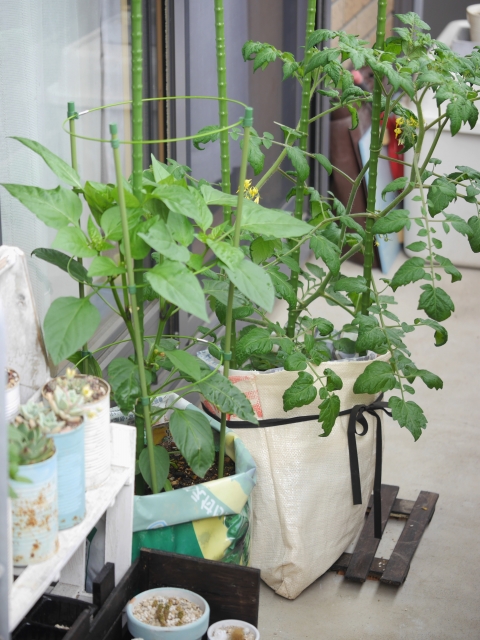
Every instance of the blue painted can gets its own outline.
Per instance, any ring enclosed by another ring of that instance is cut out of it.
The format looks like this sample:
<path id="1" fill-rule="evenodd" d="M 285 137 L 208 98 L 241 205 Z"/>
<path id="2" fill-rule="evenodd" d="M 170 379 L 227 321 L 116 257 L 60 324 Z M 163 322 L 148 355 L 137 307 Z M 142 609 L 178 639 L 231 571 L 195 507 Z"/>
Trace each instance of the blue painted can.
<path id="1" fill-rule="evenodd" d="M 12 500 L 12 546 L 13 564 L 18 565 L 27 565 L 42 562 L 51 557 L 58 549 L 57 473 L 57 453 L 45 461 L 33 464 L 19 466 L 18 477 L 27 478 L 28 482 L 9 480 L 11 486 L 16 495 Z"/>
<path id="2" fill-rule="evenodd" d="M 73 430 L 51 435 L 54 441 L 57 452 L 58 462 L 58 518 L 60 530 L 72 527 L 80 523 L 85 516 L 85 452 L 84 427 L 83 423 Z"/>

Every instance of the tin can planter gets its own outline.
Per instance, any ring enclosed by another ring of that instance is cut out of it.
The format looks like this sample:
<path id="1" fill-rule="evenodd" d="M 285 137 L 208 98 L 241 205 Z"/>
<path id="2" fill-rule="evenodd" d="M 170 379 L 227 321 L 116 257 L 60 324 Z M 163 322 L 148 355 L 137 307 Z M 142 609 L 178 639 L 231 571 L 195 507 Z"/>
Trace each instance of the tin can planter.
<path id="1" fill-rule="evenodd" d="M 74 377 L 91 381 L 94 392 L 94 400 L 85 405 L 84 421 L 85 463 L 85 487 L 87 491 L 97 488 L 104 483 L 110 474 L 111 466 L 111 439 L 110 416 L 110 385 L 105 381 L 95 376 L 89 376 L 78 374 Z M 43 388 L 42 393 L 44 397 L 46 392 L 55 390 L 55 379 L 48 382 Z"/>
<path id="2" fill-rule="evenodd" d="M 85 516 L 85 462 L 84 423 L 80 425 L 49 436 L 54 440 L 58 459 L 58 525 L 60 530 L 72 527 L 80 523 Z"/>
<path id="3" fill-rule="evenodd" d="M 45 561 L 56 552 L 58 545 L 58 509 L 57 486 L 57 453 L 40 463 L 19 466 L 18 476 L 30 480 L 27 482 L 8 480 L 17 497 L 12 499 L 12 544 L 13 564 L 18 565 L 24 565 L 33 564 Z"/>
<path id="4" fill-rule="evenodd" d="M 133 636 L 147 640 L 201 640 L 209 627 L 210 610 L 207 601 L 199 595 L 189 590 L 178 588 L 163 587 L 148 590 L 136 595 L 127 605 L 126 609 L 128 629 Z M 174 599 L 184 599 L 200 608 L 202 612 L 201 616 L 194 621 L 176 626 L 158 626 L 143 622 L 134 615 L 135 608 L 143 601 L 153 598 Z"/>
<path id="5" fill-rule="evenodd" d="M 7 368 L 6 373 L 5 407 L 6 417 L 6 422 L 9 423 L 18 413 L 20 405 L 20 379 L 18 373 L 12 369 Z"/>

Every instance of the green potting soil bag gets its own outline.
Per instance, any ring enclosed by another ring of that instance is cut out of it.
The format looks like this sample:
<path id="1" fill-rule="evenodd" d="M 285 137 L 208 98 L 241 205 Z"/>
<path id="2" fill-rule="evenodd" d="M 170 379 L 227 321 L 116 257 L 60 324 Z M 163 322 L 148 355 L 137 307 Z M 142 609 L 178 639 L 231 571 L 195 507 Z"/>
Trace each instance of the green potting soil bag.
<path id="1" fill-rule="evenodd" d="M 256 483 L 256 464 L 240 438 L 227 428 L 226 441 L 226 453 L 235 463 L 235 475 L 189 487 L 147 496 L 134 496 L 134 507 L 132 560 L 136 560 L 142 547 L 185 554 L 213 560 L 245 565 L 249 562 L 251 527 L 250 495 Z M 179 397 L 173 393 L 154 400 L 155 407 L 169 407 Z M 181 398 L 175 405 L 177 409 L 201 410 Z M 218 420 L 208 418 L 215 435 L 219 433 L 220 427 Z M 163 420 L 168 421 L 168 411 Z M 118 416 L 112 416 L 116 422 Z"/>

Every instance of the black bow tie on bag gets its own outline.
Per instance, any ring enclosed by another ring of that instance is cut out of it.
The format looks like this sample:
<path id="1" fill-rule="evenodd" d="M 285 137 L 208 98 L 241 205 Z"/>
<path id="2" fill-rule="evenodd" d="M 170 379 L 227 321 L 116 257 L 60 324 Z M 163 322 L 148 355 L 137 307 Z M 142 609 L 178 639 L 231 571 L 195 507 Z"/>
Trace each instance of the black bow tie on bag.
<path id="1" fill-rule="evenodd" d="M 356 436 L 365 436 L 370 428 L 364 414 L 367 413 L 376 418 L 376 454 L 374 484 L 374 537 L 380 539 L 382 535 L 381 500 L 382 452 L 382 437 L 381 418 L 377 411 L 383 411 L 391 417 L 391 412 L 387 410 L 388 403 L 383 401 L 383 393 L 371 405 L 355 405 L 352 409 L 341 411 L 338 416 L 350 415 L 347 432 L 353 501 L 354 505 L 362 504 L 362 496 Z M 282 419 L 275 419 L 259 420 L 258 425 L 247 421 L 227 420 L 226 423 L 229 428 L 237 429 L 248 428 L 264 428 L 304 422 L 318 419 L 318 415 L 311 415 Z M 218 419 L 217 415 L 212 414 L 206 406 L 202 404 L 204 412 L 214 419 Z M 357 422 L 364 428 L 359 434 L 356 429 Z"/>
<path id="2" fill-rule="evenodd" d="M 367 420 L 364 414 L 367 413 L 376 418 L 376 454 L 374 484 L 374 536 L 379 540 L 382 536 L 381 493 L 382 459 L 383 450 L 381 417 L 376 411 L 384 411 L 387 415 L 391 416 L 391 412 L 387 409 L 388 403 L 383 401 L 383 394 L 381 394 L 378 399 L 369 405 L 356 405 L 351 409 L 340 412 L 339 416 L 350 415 L 349 419 L 347 432 L 353 500 L 353 505 L 362 504 L 362 496 L 358 455 L 356 441 L 356 436 L 366 436 L 369 427 Z M 356 429 L 357 422 L 363 427 L 363 431 L 359 434 Z"/>

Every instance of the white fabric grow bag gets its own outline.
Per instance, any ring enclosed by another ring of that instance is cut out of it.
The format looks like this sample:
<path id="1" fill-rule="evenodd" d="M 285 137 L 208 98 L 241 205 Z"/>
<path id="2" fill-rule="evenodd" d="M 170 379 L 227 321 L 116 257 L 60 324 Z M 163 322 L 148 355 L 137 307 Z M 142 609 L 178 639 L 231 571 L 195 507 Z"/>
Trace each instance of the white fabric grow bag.
<path id="1" fill-rule="evenodd" d="M 365 413 L 369 428 L 365 435 L 356 438 L 363 504 L 353 505 L 352 485 L 347 437 L 348 415 L 339 417 L 329 437 L 318 437 L 322 430 L 317 420 L 270 427 L 241 428 L 237 431 L 257 464 L 258 482 L 253 492 L 253 534 L 250 565 L 261 569 L 261 578 L 280 595 L 292 600 L 326 571 L 340 556 L 354 539 L 363 525 L 366 508 L 372 490 L 375 470 L 376 418 Z M 262 420 L 318 415 L 319 399 L 307 406 L 284 413 L 282 394 L 297 377 L 297 373 L 282 370 L 269 373 L 250 371 L 232 371 L 230 379 L 250 400 L 258 418 Z M 337 393 L 340 398 L 342 411 L 360 404 L 369 405 L 376 399 L 375 395 L 353 393 L 353 383 L 371 361 L 340 360 L 324 363 L 317 368 L 320 374 L 328 366 L 343 379 L 343 388 Z M 228 416 L 230 428 L 234 429 L 235 416 Z M 389 360 L 386 354 L 377 358 L 384 361 Z M 206 402 L 207 409 L 215 413 L 214 408 Z"/>

